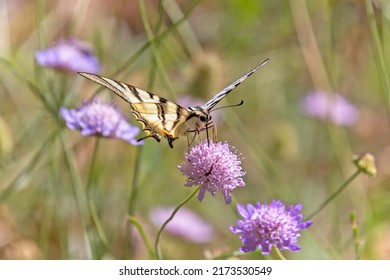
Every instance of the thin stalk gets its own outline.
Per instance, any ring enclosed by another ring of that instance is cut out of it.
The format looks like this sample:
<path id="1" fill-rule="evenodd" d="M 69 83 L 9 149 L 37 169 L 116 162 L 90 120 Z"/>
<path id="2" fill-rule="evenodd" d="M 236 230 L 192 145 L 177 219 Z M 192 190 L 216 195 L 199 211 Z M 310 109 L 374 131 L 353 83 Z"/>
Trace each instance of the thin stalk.
<path id="1" fill-rule="evenodd" d="M 112 253 L 110 248 L 109 243 L 100 220 L 96 206 L 93 199 L 92 190 L 92 178 L 94 177 L 98 150 L 99 145 L 100 141 L 100 137 L 96 137 L 96 138 L 93 150 L 92 158 L 90 164 L 88 178 L 86 187 L 86 191 L 87 193 L 89 210 L 91 214 L 93 222 L 96 228 L 96 230 L 101 242 L 102 242 L 106 249 Z"/>
<path id="2" fill-rule="evenodd" d="M 323 202 L 317 210 L 307 217 L 308 221 L 310 219 L 324 209 L 331 201 L 347 187 L 360 173 L 362 171 L 358 169 L 358 170 L 347 179 L 331 196 Z"/>
<path id="3" fill-rule="evenodd" d="M 150 259 L 156 259 L 156 256 L 153 250 L 153 248 L 143 228 L 139 222 L 137 221 L 135 217 L 131 216 L 129 216 L 128 219 L 129 222 L 135 226 L 138 230 L 143 240 L 148 253 Z"/>
<path id="4" fill-rule="evenodd" d="M 387 71 L 385 57 L 378 29 L 376 24 L 376 20 L 372 4 L 372 0 L 365 0 L 367 14 L 369 26 L 372 38 L 372 44 L 375 51 L 374 52 L 381 86 L 386 98 L 387 106 L 387 110 L 388 118 L 390 118 L 390 84 L 389 77 Z"/>
<path id="5" fill-rule="evenodd" d="M 88 203 L 91 215 L 92 215 L 92 219 L 96 228 L 97 233 L 102 243 L 108 251 L 112 254 L 113 254 L 111 249 L 107 238 L 102 225 L 98 216 L 97 210 L 95 205 L 92 199 L 90 198 L 89 197 Z"/>
<path id="6" fill-rule="evenodd" d="M 169 80 L 168 76 L 166 72 L 161 58 L 160 53 L 157 47 L 159 41 L 154 39 L 155 37 L 148 21 L 145 4 L 146 3 L 142 0 L 138 1 L 139 5 L 141 18 L 143 23 L 144 29 L 147 35 L 149 41 L 152 41 L 151 46 L 151 50 L 153 55 L 157 70 L 162 81 L 165 87 L 168 91 L 168 94 L 171 99 L 175 99 L 175 96 L 173 88 Z"/>
<path id="7" fill-rule="evenodd" d="M 192 193 L 175 208 L 171 215 L 164 223 L 158 232 L 157 235 L 155 242 L 155 251 L 156 257 L 159 261 L 161 259 L 161 255 L 159 251 L 159 243 L 161 235 L 165 228 L 168 224 L 174 217 L 176 214 L 180 209 L 183 206 L 195 196 L 195 194 L 197 194 L 201 187 L 202 186 L 198 186 Z"/>
<path id="8" fill-rule="evenodd" d="M 188 21 L 186 21 L 181 25 L 176 28 L 179 34 L 182 38 L 182 40 L 188 53 L 192 56 L 202 52 L 202 47 L 196 35 Z M 183 13 L 178 4 L 175 0 L 167 0 L 162 3 L 168 15 L 173 22 L 177 19 L 183 18 Z"/>
<path id="9" fill-rule="evenodd" d="M 81 185 L 79 176 L 75 170 L 74 161 L 70 152 L 66 147 L 65 143 L 67 142 L 63 133 L 60 133 L 59 136 L 65 160 L 66 165 L 70 176 L 71 181 L 71 185 L 73 190 L 76 203 L 80 218 L 83 231 L 86 248 L 85 248 L 88 259 L 95 259 L 94 252 L 92 252 L 91 241 L 88 234 L 88 207 L 86 195 Z"/>
<path id="10" fill-rule="evenodd" d="M 278 248 L 274 246 L 273 249 L 273 250 L 277 256 L 280 260 L 286 260 L 286 259 Z"/>
<path id="11" fill-rule="evenodd" d="M 131 191 L 128 204 L 128 214 L 129 216 L 133 216 L 135 212 L 136 204 L 136 199 L 138 195 L 138 186 L 139 172 L 141 164 L 142 146 L 143 145 L 137 146 L 135 154 L 135 163 L 133 175 Z"/>
<path id="12" fill-rule="evenodd" d="M 86 186 L 87 194 L 90 194 L 92 182 L 93 175 L 94 177 L 96 163 L 97 153 L 100 141 L 100 137 L 96 137 L 93 150 L 92 157 L 89 168 L 89 172 Z"/>
<path id="13" fill-rule="evenodd" d="M 58 112 L 55 107 L 49 99 L 47 94 L 44 93 L 34 82 L 29 79 L 29 75 L 25 73 L 21 70 L 15 62 L 0 56 L 0 64 L 4 66 L 5 69 L 14 75 L 17 79 L 21 81 L 22 84 L 26 84 L 37 99 L 41 101 L 43 105 L 53 116 L 57 116 Z"/>
<path id="14" fill-rule="evenodd" d="M 25 168 L 22 169 L 9 184 L 0 191 L 0 202 L 7 200 L 15 191 L 16 193 L 18 181 L 24 176 L 26 172 L 32 172 L 33 169 L 41 159 L 47 150 L 47 146 L 54 141 L 57 136 L 59 132 L 58 130 L 55 130 L 43 143 L 40 148 L 39 148 L 31 159 L 30 159 Z"/>
<path id="15" fill-rule="evenodd" d="M 158 16 L 157 18 L 154 32 L 156 35 L 157 36 L 160 32 L 161 29 L 163 25 L 163 11 L 164 13 L 163 6 L 163 0 L 159 1 Z M 152 61 L 153 65 L 150 69 L 148 88 L 148 89 L 152 89 L 155 80 L 156 72 L 156 65 L 154 57 L 152 57 Z M 156 38 L 155 43 L 155 48 L 159 48 L 160 44 L 160 40 Z"/>
<path id="16" fill-rule="evenodd" d="M 134 216 L 135 211 L 136 207 L 136 203 L 138 194 L 138 186 L 139 172 L 141 164 L 142 145 L 136 147 L 135 158 L 135 164 L 133 173 L 131 189 L 127 209 L 128 216 L 130 217 Z M 128 232 L 128 236 L 125 240 L 125 242 L 124 246 L 125 250 L 124 254 L 127 258 L 128 253 L 128 249 L 131 247 L 132 237 L 130 227 L 128 224 L 127 228 Z"/>
<path id="17" fill-rule="evenodd" d="M 254 255 L 258 255 L 259 253 L 258 251 L 250 252 L 249 252 L 233 251 L 234 252 L 230 252 L 224 253 L 220 255 L 213 258 L 211 259 L 214 260 L 225 260 L 230 258 L 234 258 L 242 256 L 248 256 L 252 254 Z"/>
<path id="18" fill-rule="evenodd" d="M 157 40 L 161 40 L 171 34 L 171 32 L 177 28 L 180 25 L 187 20 L 188 17 L 194 12 L 196 7 L 199 5 L 202 0 L 196 0 L 181 18 L 159 34 L 154 37 L 143 45 L 139 50 L 130 57 L 113 73 L 113 77 L 118 75 L 121 73 L 136 61 L 150 46 L 153 42 Z"/>

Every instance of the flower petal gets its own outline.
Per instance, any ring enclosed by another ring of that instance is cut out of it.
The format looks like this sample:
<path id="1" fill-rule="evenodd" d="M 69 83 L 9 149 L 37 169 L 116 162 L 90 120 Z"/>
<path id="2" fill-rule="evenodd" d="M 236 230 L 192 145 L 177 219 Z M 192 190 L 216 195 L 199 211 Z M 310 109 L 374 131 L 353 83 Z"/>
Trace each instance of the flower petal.
<path id="1" fill-rule="evenodd" d="M 116 138 L 121 139 L 130 143 L 139 145 L 142 144 L 135 139 L 139 132 L 139 128 L 134 127 L 127 122 L 121 112 L 116 107 L 111 104 L 101 102 L 94 98 L 76 109 L 60 108 L 60 116 L 65 120 L 67 127 L 74 130 L 80 130 L 82 135 L 87 136 L 92 135 L 96 135 L 109 138 Z"/>
<path id="2" fill-rule="evenodd" d="M 301 248 L 296 244 L 300 236 L 299 231 L 308 228 L 313 222 L 309 221 L 302 222 L 303 216 L 300 212 L 302 208 L 302 204 L 298 204 L 287 207 L 279 200 L 274 200 L 267 204 L 262 204 L 258 202 L 254 205 L 250 204 L 244 205 L 238 203 L 237 208 L 239 214 L 245 219 L 237 221 L 237 226 L 231 226 L 230 229 L 233 233 L 238 234 L 243 244 L 241 251 L 246 252 L 253 251 L 257 248 L 261 249 L 262 254 L 269 254 L 273 245 L 280 250 L 288 249 L 286 250 L 297 251 Z"/>

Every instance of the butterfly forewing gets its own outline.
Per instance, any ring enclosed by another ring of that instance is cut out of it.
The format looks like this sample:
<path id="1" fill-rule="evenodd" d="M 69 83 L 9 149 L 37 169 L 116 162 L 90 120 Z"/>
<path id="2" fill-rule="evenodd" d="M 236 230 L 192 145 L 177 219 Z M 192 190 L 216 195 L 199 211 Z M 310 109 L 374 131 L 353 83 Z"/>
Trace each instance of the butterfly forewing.
<path id="1" fill-rule="evenodd" d="M 253 69 L 240 78 L 223 89 L 219 92 L 214 95 L 212 99 L 211 99 L 203 106 L 201 106 L 205 109 L 209 110 L 211 109 L 221 100 L 229 93 L 233 90 L 239 85 L 247 78 L 250 76 L 269 61 L 269 58 L 268 58 L 258 65 Z"/>
<path id="2" fill-rule="evenodd" d="M 114 92 L 123 99 L 130 104 L 131 110 L 137 120 L 143 125 L 143 130 L 147 133 L 147 137 L 153 137 L 159 141 L 163 135 L 168 138 L 170 146 L 172 141 L 178 137 L 180 132 L 181 126 L 185 123 L 186 119 L 190 114 L 188 110 L 164 98 L 131 85 L 113 80 L 108 78 L 93 74 L 85 73 L 79 73 L 80 75 L 97 83 L 109 89 Z"/>

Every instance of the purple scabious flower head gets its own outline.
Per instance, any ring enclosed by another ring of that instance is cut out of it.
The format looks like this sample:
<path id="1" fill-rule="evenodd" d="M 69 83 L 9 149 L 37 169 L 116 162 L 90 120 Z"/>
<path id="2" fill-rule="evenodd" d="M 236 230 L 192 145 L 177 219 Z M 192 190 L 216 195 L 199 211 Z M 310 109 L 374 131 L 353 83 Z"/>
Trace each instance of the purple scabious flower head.
<path id="1" fill-rule="evenodd" d="M 222 191 L 226 204 L 231 203 L 231 198 L 230 193 L 237 187 L 244 187 L 245 183 L 241 177 L 245 175 L 241 167 L 241 160 L 237 155 L 235 149 L 227 143 L 213 143 L 215 142 L 205 140 L 198 145 L 193 147 L 190 152 L 185 154 L 186 159 L 181 166 L 178 167 L 182 174 L 188 177 L 185 186 L 195 186 L 202 185 L 198 195 L 198 200 L 202 201 L 207 190 L 214 196 L 217 191 Z"/>
<path id="2" fill-rule="evenodd" d="M 139 145 L 143 143 L 138 141 L 134 138 L 139 134 L 140 129 L 128 123 L 123 115 L 114 104 L 100 102 L 98 99 L 95 98 L 86 102 L 81 106 L 76 109 L 69 109 L 62 107 L 60 110 L 61 117 L 65 120 L 67 127 L 73 130 L 80 130 L 83 136 L 96 135 L 111 138 L 118 138 L 128 142 L 134 145 Z"/>
<path id="3" fill-rule="evenodd" d="M 165 229 L 170 233 L 174 235 L 179 236 L 194 243 L 201 244 L 207 243 L 213 240 L 214 236 L 214 230 L 212 226 L 205 221 L 193 211 L 187 208 L 181 208 L 176 214 L 173 219 L 169 222 Z M 165 221 L 169 218 L 174 210 L 174 208 L 169 207 L 167 208 L 161 207 L 157 207 L 152 209 L 149 215 L 150 219 L 156 227 L 161 227 Z"/>
<path id="4" fill-rule="evenodd" d="M 237 205 L 238 212 L 244 218 L 237 221 L 237 226 L 231 226 L 230 229 L 234 234 L 239 234 L 244 246 L 240 248 L 242 252 L 247 252 L 254 251 L 258 248 L 261 248 L 262 254 L 269 254 L 273 245 L 280 250 L 299 251 L 301 248 L 296 244 L 300 235 L 299 231 L 307 228 L 312 224 L 311 220 L 302 222 L 303 216 L 300 212 L 302 208 L 302 204 L 286 207 L 280 200 L 275 200 L 268 204 L 264 204 L 256 203 L 256 205 L 249 204 L 245 205 Z"/>
<path id="5" fill-rule="evenodd" d="M 35 56 L 38 63 L 42 66 L 46 67 L 50 67 L 67 71 L 72 72 L 81 72 L 98 73 L 101 67 L 99 62 L 97 58 L 93 55 L 92 49 L 85 43 L 73 38 L 63 39 L 58 42 L 53 46 L 49 48 L 42 50 L 36 52 Z"/>
<path id="6" fill-rule="evenodd" d="M 318 91 L 317 92 L 313 92 L 304 97 L 302 104 L 304 112 L 309 116 L 315 117 L 326 121 L 330 121 L 335 124 L 345 126 L 349 126 L 355 123 L 358 118 L 358 111 L 355 106 L 350 103 L 346 98 L 339 94 L 330 95 L 324 92 Z"/>

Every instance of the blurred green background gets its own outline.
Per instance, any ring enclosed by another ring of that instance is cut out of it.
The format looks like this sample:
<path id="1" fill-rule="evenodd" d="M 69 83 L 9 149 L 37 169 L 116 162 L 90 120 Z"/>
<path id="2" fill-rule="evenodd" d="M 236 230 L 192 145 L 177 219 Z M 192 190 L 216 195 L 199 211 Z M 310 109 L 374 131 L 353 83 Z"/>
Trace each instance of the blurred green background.
<path id="1" fill-rule="evenodd" d="M 243 158 L 246 187 L 234 190 L 235 202 L 244 203 L 264 202 L 279 199 L 288 204 L 302 203 L 305 216 L 311 214 L 354 172 L 353 155 L 369 152 L 375 156 L 378 170 L 376 178 L 361 174 L 319 214 L 313 217 L 314 225 L 304 232 L 298 243 L 302 248 L 301 252 L 284 254 L 288 259 L 390 259 L 390 196 L 389 192 L 390 154 L 388 121 L 390 93 L 388 74 L 390 27 L 389 1 L 365 1 L 347 0 L 309 1 L 301 0 L 279 1 L 243 0 L 211 1 L 108 1 L 64 1 L 0 0 L 0 259 L 7 259 L 144 259 L 148 258 L 143 242 L 127 220 L 129 208 L 134 207 L 134 214 L 152 241 L 158 232 L 149 219 L 149 211 L 156 206 L 177 206 L 192 190 L 184 186 L 185 178 L 176 167 L 183 162 L 187 146 L 185 136 L 174 142 L 174 149 L 170 149 L 165 140 L 159 143 L 149 138 L 141 148 L 119 140 L 101 138 L 96 152 L 96 137 L 84 137 L 78 132 L 67 129 L 57 113 L 60 106 L 75 107 L 94 94 L 98 87 L 74 73 L 63 72 L 38 66 L 34 57 L 36 51 L 49 47 L 62 38 L 74 37 L 90 43 L 102 65 L 101 74 L 148 90 L 174 101 L 187 96 L 208 100 L 215 93 L 270 56 L 271 61 L 231 93 L 219 105 L 237 104 L 243 98 L 244 105 L 219 111 L 218 139 L 234 145 Z M 195 198 L 186 205 L 215 227 L 216 237 L 211 243 L 197 245 L 168 233 L 163 233 L 160 247 L 166 259 L 205 259 L 236 250 L 241 246 L 240 239 L 227 229 L 237 221 L 237 214 L 234 205 L 226 205 L 221 194 L 213 197 L 208 194 L 200 204 Z M 301 101 L 304 96 L 315 90 L 341 94 L 355 105 L 359 113 L 358 121 L 350 126 L 341 126 L 308 116 L 302 111 Z M 125 102 L 105 90 L 98 93 L 101 98 L 115 102 L 129 117 L 133 125 L 138 125 Z M 138 190 L 136 204 L 129 207 L 131 189 L 135 184 Z M 92 200 L 99 227 L 93 222 L 90 210 Z M 95 172 L 89 177 L 91 161 L 96 154 Z M 260 259 L 265 257 L 258 253 L 240 258 Z M 356 226 L 349 220 L 352 213 L 356 213 Z M 358 228 L 358 237 L 352 235 L 354 225 Z M 87 195 L 86 186 L 89 179 L 91 184 Z M 48 107 L 43 100 L 49 100 L 52 107 Z"/>

